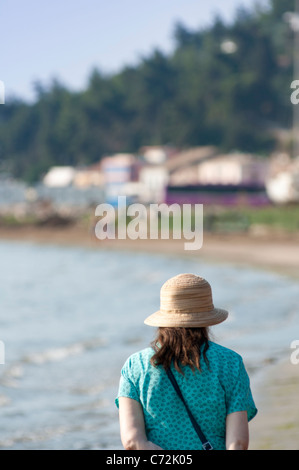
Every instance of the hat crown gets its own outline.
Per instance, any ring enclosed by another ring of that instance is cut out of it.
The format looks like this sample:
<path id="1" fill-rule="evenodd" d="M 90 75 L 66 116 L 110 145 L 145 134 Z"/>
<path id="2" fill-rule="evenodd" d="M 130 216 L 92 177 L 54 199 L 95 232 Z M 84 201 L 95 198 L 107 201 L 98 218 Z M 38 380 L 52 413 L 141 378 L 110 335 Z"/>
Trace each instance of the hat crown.
<path id="1" fill-rule="evenodd" d="M 218 324 L 225 320 L 228 316 L 228 312 L 222 309 L 214 308 L 212 296 L 212 290 L 208 281 L 201 277 L 193 274 L 180 274 L 165 282 L 160 291 L 160 310 L 146 318 L 145 324 L 152 326 L 165 327 L 180 327 L 191 328 L 206 327 Z"/>
<path id="2" fill-rule="evenodd" d="M 161 289 L 162 290 L 170 288 L 176 288 L 180 289 L 181 288 L 195 286 L 199 286 L 205 283 L 208 283 L 205 279 L 199 276 L 192 274 L 180 274 L 176 276 L 171 278 L 164 283 Z"/>
<path id="3" fill-rule="evenodd" d="M 160 310 L 165 313 L 169 312 L 184 313 L 198 313 L 210 311 L 214 309 L 211 286 L 204 278 L 191 274 L 181 274 L 174 277 L 165 282 L 160 291 Z"/>

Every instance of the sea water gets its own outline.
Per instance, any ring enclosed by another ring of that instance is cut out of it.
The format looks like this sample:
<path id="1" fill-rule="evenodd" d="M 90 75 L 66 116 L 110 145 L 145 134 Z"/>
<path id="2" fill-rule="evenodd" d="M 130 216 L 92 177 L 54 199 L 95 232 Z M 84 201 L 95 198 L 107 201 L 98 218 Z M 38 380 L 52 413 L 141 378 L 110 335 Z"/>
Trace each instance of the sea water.
<path id="1" fill-rule="evenodd" d="M 114 401 L 117 391 L 121 367 L 129 355 L 149 345 L 156 330 L 143 324 L 144 318 L 159 309 L 159 289 L 167 279 L 180 273 L 195 273 L 209 280 L 212 286 L 215 306 L 228 309 L 230 313 L 228 320 L 212 329 L 213 339 L 241 354 L 252 381 L 267 364 L 290 354 L 290 343 L 297 338 L 299 314 L 298 304 L 299 286 L 297 282 L 274 274 L 236 266 L 210 264 L 197 259 L 138 253 L 131 253 L 28 243 L 1 241 L 0 246 L 0 340 L 5 346 L 5 364 L 0 365 L 0 449 L 120 449 L 118 414 Z"/>

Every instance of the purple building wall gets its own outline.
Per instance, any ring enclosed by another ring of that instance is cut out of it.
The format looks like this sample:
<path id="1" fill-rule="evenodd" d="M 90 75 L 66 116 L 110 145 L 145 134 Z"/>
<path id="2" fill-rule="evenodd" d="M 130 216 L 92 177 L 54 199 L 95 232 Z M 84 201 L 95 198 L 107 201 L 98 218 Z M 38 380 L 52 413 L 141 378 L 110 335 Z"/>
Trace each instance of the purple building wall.
<path id="1" fill-rule="evenodd" d="M 211 205 L 234 206 L 242 205 L 255 206 L 266 206 L 271 204 L 264 187 L 252 186 L 249 185 L 245 186 L 244 185 L 240 186 L 206 185 L 208 186 L 167 186 L 165 193 L 165 203 L 169 205 L 175 203 L 182 205 L 183 204 L 198 204 Z"/>

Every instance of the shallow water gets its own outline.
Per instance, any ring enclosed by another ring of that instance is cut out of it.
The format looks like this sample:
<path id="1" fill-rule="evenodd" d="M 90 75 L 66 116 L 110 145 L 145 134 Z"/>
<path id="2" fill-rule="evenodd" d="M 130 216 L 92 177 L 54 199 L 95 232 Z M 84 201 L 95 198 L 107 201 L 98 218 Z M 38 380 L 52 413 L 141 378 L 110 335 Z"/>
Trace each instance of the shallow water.
<path id="1" fill-rule="evenodd" d="M 127 253 L 20 243 L 0 242 L 0 310 L 0 338 L 5 344 L 5 365 L 0 365 L 0 449 L 120 449 L 118 417 L 114 399 L 117 392 L 120 370 L 128 355 L 147 346 L 152 339 L 155 330 L 143 324 L 144 318 L 159 308 L 159 287 L 170 277 L 183 272 L 196 273 L 208 279 L 213 287 L 215 306 L 226 308 L 231 312 L 228 321 L 213 328 L 214 339 L 241 354 L 252 379 L 269 362 L 289 354 L 290 343 L 298 337 L 298 311 L 299 285 L 295 282 L 277 275 L 251 269 L 213 264 L 166 256 Z"/>

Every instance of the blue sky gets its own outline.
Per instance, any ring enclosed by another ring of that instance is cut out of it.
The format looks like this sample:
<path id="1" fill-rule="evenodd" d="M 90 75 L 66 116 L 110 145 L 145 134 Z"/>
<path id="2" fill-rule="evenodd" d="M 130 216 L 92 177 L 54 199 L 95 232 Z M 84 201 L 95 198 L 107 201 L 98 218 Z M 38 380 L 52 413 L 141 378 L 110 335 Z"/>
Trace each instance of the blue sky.
<path id="1" fill-rule="evenodd" d="M 195 29 L 210 24 L 217 12 L 227 21 L 231 21 L 238 6 L 252 7 L 257 0 L 153 0 L 149 1 L 127 0 L 2 0 L 0 7 L 1 26 L 0 31 L 1 56 L 0 69 L 0 78 L 5 84 L 7 97 L 14 95 L 30 100 L 33 95 L 33 81 L 40 81 L 46 85 L 54 76 L 73 89 L 80 89 L 84 87 L 92 68 L 96 67 L 105 72 L 114 72 L 120 70 L 124 65 L 137 63 L 141 57 L 149 55 L 154 46 L 168 53 L 173 47 L 173 26 L 178 20 L 191 29 Z"/>

